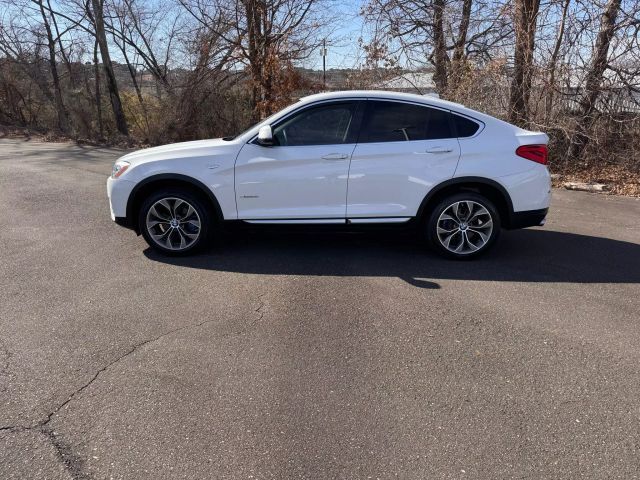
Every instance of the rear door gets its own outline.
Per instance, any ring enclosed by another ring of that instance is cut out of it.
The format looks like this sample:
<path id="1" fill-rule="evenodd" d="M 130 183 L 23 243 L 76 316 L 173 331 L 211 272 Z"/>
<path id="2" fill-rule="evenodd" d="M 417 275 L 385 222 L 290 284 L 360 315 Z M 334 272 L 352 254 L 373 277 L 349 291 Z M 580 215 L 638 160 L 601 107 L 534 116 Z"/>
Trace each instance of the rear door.
<path id="1" fill-rule="evenodd" d="M 460 154 L 459 143 L 453 132 L 449 111 L 429 106 L 394 100 L 368 100 L 358 142 L 352 156 L 349 175 L 347 201 L 347 218 L 414 217 L 422 200 L 433 186 L 453 176 Z"/>

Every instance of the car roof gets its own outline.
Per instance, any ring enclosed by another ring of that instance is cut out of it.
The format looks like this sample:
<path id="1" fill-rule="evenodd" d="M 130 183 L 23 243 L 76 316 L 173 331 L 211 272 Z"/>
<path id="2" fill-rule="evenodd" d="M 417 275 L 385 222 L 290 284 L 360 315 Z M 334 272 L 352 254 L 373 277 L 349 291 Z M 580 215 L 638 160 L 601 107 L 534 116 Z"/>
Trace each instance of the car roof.
<path id="1" fill-rule="evenodd" d="M 469 110 L 460 104 L 441 99 L 428 95 L 421 95 L 408 93 L 404 93 L 392 91 L 372 90 L 347 90 L 345 91 L 339 91 L 319 93 L 303 97 L 300 100 L 305 103 L 316 101 L 346 98 L 376 98 L 383 99 L 402 100 L 427 104 L 444 108 L 458 110 Z"/>
<path id="2" fill-rule="evenodd" d="M 486 125 L 491 124 L 497 127 L 504 127 L 519 132 L 525 131 L 516 126 L 489 115 L 467 107 L 461 104 L 441 99 L 433 96 L 380 90 L 347 90 L 343 91 L 328 92 L 310 95 L 300 99 L 299 103 L 305 104 L 317 101 L 345 98 L 359 98 L 396 100 L 419 103 L 429 106 L 437 107 L 467 116 Z"/>

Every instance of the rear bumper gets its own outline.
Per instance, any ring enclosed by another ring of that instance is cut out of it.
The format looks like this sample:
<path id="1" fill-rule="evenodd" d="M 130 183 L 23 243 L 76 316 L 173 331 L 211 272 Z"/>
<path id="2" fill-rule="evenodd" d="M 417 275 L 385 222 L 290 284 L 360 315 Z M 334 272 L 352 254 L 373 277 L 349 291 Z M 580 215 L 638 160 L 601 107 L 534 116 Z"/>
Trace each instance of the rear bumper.
<path id="1" fill-rule="evenodd" d="M 543 209 L 514 212 L 511 213 L 511 217 L 507 229 L 517 229 L 543 225 L 545 221 L 548 211 L 548 207 Z"/>

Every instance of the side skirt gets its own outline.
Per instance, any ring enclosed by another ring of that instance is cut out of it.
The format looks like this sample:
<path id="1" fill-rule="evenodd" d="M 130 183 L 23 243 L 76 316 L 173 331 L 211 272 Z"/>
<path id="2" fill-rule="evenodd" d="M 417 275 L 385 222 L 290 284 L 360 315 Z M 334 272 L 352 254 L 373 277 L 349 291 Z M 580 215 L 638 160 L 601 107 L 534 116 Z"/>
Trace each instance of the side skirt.
<path id="1" fill-rule="evenodd" d="M 287 221 L 279 220 L 275 222 L 265 221 L 228 220 L 223 222 L 223 229 L 230 232 L 237 231 L 258 231 L 289 232 L 295 233 L 300 232 L 350 232 L 385 231 L 398 231 L 413 230 L 418 223 L 414 217 L 405 217 L 400 221 L 380 222 L 378 218 L 374 223 L 369 219 L 361 219 L 357 222 L 349 222 L 344 219 L 332 219 L 328 222 L 323 219 L 307 219 L 303 222 L 297 220 L 291 221 Z M 308 220 L 322 220 L 318 222 L 313 222 Z"/>
<path id="2" fill-rule="evenodd" d="M 376 217 L 372 218 L 353 218 L 343 219 L 339 218 L 333 219 L 275 219 L 250 219 L 242 220 L 243 222 L 256 225 L 339 225 L 362 224 L 390 224 L 405 223 L 411 220 L 412 217 Z"/>

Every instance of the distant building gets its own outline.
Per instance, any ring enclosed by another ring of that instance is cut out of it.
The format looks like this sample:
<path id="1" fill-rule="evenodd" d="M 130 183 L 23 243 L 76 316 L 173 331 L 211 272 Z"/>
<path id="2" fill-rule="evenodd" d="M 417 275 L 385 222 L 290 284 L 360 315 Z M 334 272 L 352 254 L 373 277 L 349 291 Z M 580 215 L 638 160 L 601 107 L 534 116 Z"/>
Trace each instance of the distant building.
<path id="1" fill-rule="evenodd" d="M 412 93 L 422 95 L 428 95 L 437 96 L 436 90 L 436 86 L 433 80 L 433 72 L 407 72 L 390 79 L 378 82 L 377 84 L 373 85 L 373 89 L 389 90 L 407 93 Z"/>
<path id="2" fill-rule="evenodd" d="M 631 85 L 624 82 L 614 70 L 609 69 L 604 71 L 601 91 L 596 106 L 598 110 L 611 113 L 634 114 L 640 113 L 640 92 L 637 87 L 637 79 L 635 85 Z M 566 66 L 563 73 L 565 78 L 568 77 L 561 89 L 561 96 L 564 108 L 571 111 L 578 110 L 580 101 L 584 91 L 586 71 L 573 69 Z"/>

